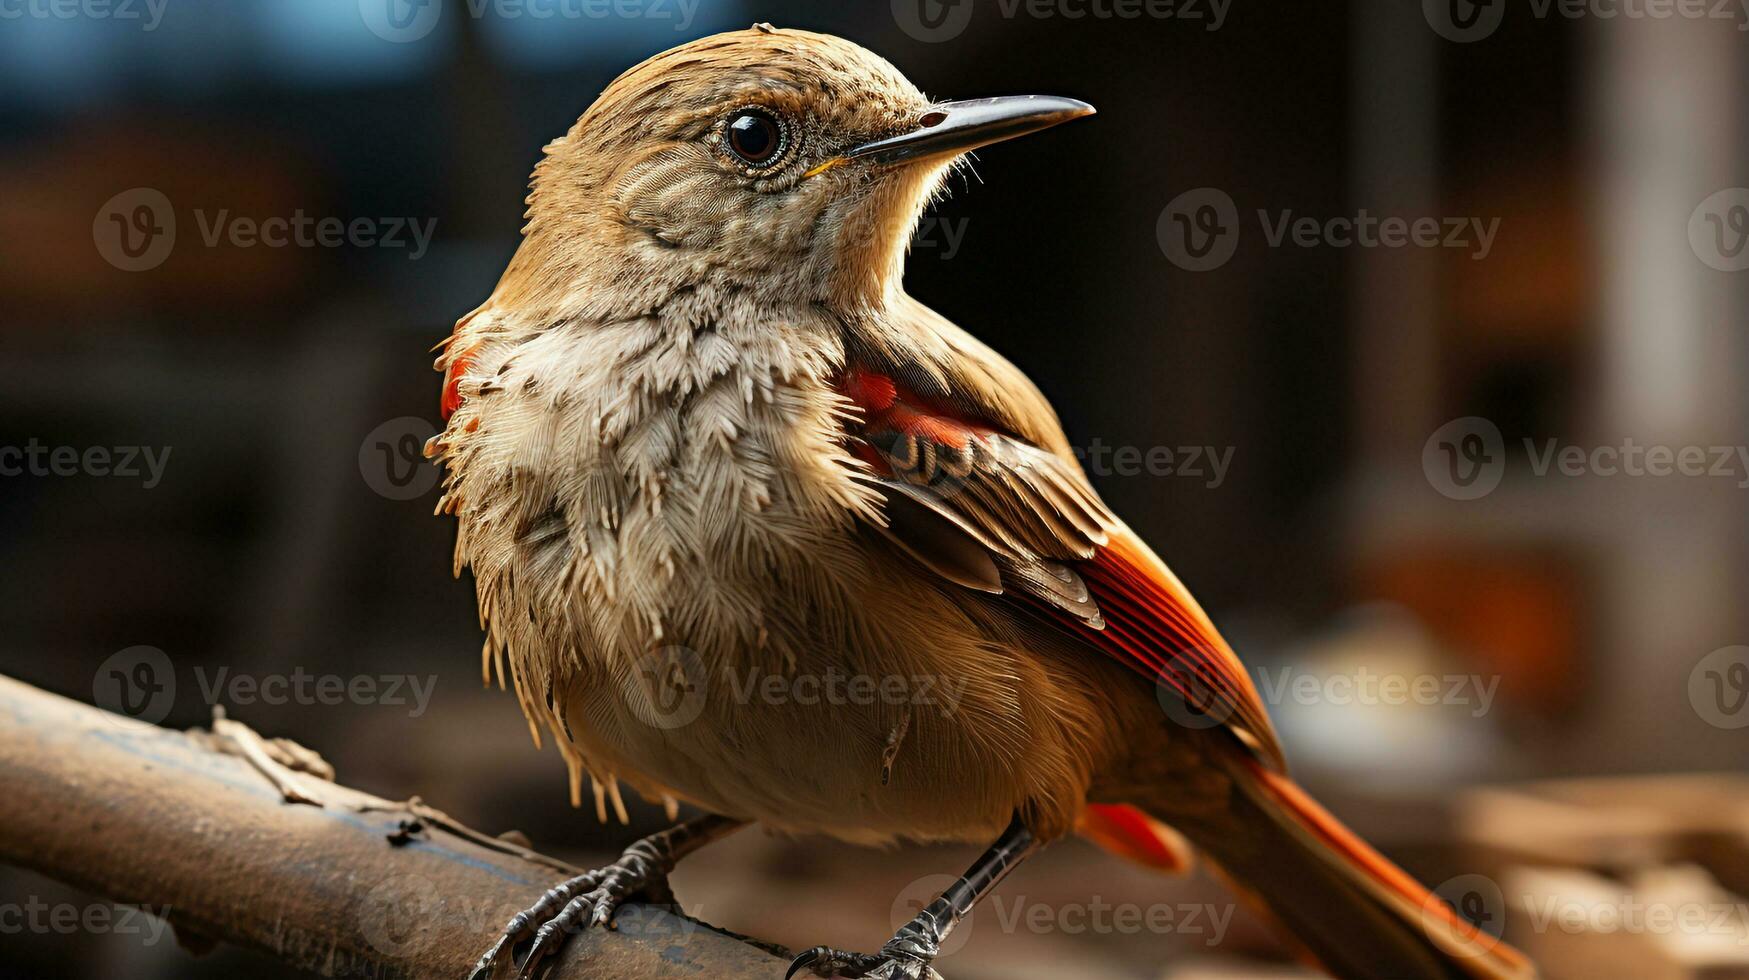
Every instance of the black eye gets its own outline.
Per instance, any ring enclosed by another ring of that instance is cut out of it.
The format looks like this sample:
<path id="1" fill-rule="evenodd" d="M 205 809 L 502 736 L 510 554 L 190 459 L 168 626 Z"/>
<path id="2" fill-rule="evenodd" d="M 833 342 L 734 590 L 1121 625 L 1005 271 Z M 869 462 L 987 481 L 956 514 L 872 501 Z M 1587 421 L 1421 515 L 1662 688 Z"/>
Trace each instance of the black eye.
<path id="1" fill-rule="evenodd" d="M 732 154 L 750 166 L 761 167 L 771 164 L 781 156 L 787 144 L 787 132 L 782 123 L 768 111 L 757 108 L 739 109 L 729 117 L 725 129 L 725 141 Z"/>

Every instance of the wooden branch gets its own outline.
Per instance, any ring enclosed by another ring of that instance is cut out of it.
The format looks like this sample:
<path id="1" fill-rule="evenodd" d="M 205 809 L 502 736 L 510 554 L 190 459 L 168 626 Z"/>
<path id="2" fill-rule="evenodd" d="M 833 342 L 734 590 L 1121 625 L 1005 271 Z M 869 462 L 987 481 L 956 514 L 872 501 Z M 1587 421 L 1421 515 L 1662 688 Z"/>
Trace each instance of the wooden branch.
<path id="1" fill-rule="evenodd" d="M 0 861 L 32 869 L 120 902 L 165 907 L 180 937 L 207 937 L 261 950 L 299 968 L 334 977 L 462 979 L 505 922 L 566 875 L 565 864 L 459 826 L 420 802 L 396 803 L 286 769 L 271 756 L 286 754 L 234 722 L 218 721 L 215 733 L 170 731 L 96 709 L 0 676 Z M 763 949 L 663 909 L 633 905 L 621 910 L 615 931 L 592 930 L 573 936 L 545 974 L 552 979 L 781 978 L 785 963 Z"/>

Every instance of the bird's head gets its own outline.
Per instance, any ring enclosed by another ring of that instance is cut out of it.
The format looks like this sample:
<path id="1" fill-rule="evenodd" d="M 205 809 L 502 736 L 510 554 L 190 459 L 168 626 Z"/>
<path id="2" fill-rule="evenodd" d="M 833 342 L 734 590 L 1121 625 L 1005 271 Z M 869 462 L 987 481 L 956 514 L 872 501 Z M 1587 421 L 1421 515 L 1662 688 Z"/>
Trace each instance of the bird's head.
<path id="1" fill-rule="evenodd" d="M 523 293 L 519 300 L 553 305 L 555 313 L 615 316 L 650 308 L 674 292 L 709 284 L 788 300 L 850 307 L 882 303 L 897 287 L 907 243 L 917 220 L 953 164 L 972 149 L 1091 113 L 1092 107 L 1071 99 L 1031 96 L 933 103 L 883 58 L 838 37 L 761 26 L 704 38 L 657 55 L 618 77 L 563 138 L 551 143 L 535 172 L 523 245 L 499 290 Z"/>

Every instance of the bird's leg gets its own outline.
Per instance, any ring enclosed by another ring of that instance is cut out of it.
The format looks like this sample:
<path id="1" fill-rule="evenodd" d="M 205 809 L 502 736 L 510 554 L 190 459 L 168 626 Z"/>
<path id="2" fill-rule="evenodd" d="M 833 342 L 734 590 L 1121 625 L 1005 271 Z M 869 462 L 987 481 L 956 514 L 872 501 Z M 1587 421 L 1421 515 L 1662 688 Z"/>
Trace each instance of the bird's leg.
<path id="1" fill-rule="evenodd" d="M 619 907 L 635 896 L 656 904 L 674 904 L 674 896 L 668 884 L 668 875 L 681 858 L 743 826 L 745 822 L 715 815 L 705 815 L 636 841 L 613 863 L 558 884 L 544 894 L 534 906 L 512 918 L 497 941 L 479 960 L 469 980 L 483 980 L 514 964 L 514 946 L 532 936 L 534 941 L 517 973 L 517 978 L 531 978 L 541 961 L 561 946 L 569 933 L 600 925 L 608 926 Z"/>
<path id="2" fill-rule="evenodd" d="M 931 965 L 939 952 L 941 944 L 972 907 L 999 884 L 1011 870 L 1041 845 L 1016 816 L 999 839 L 955 882 L 874 954 L 847 952 L 821 946 L 805 951 L 792 962 L 784 980 L 789 980 L 806 969 L 822 977 L 863 978 L 867 980 L 924 980 L 938 977 Z"/>

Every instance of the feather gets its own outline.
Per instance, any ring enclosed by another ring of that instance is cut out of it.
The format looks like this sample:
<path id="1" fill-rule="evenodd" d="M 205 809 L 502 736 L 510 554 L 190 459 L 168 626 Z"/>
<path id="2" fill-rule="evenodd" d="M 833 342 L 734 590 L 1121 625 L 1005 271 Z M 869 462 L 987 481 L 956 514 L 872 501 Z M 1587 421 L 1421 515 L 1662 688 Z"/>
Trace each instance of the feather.
<path id="1" fill-rule="evenodd" d="M 931 571 L 955 585 L 976 589 L 1024 614 L 1043 619 L 1221 722 L 1245 745 L 1279 771 L 1286 765 L 1258 692 L 1235 654 L 1178 578 L 1104 506 L 1068 453 L 1054 454 L 993 422 L 1000 405 L 981 413 L 978 402 L 988 389 L 946 390 L 933 397 L 909 389 L 899 378 L 929 373 L 888 364 L 891 375 L 854 363 L 836 381 L 837 390 L 858 410 L 846 426 L 846 436 L 874 466 L 887 508 L 881 532 Z"/>

